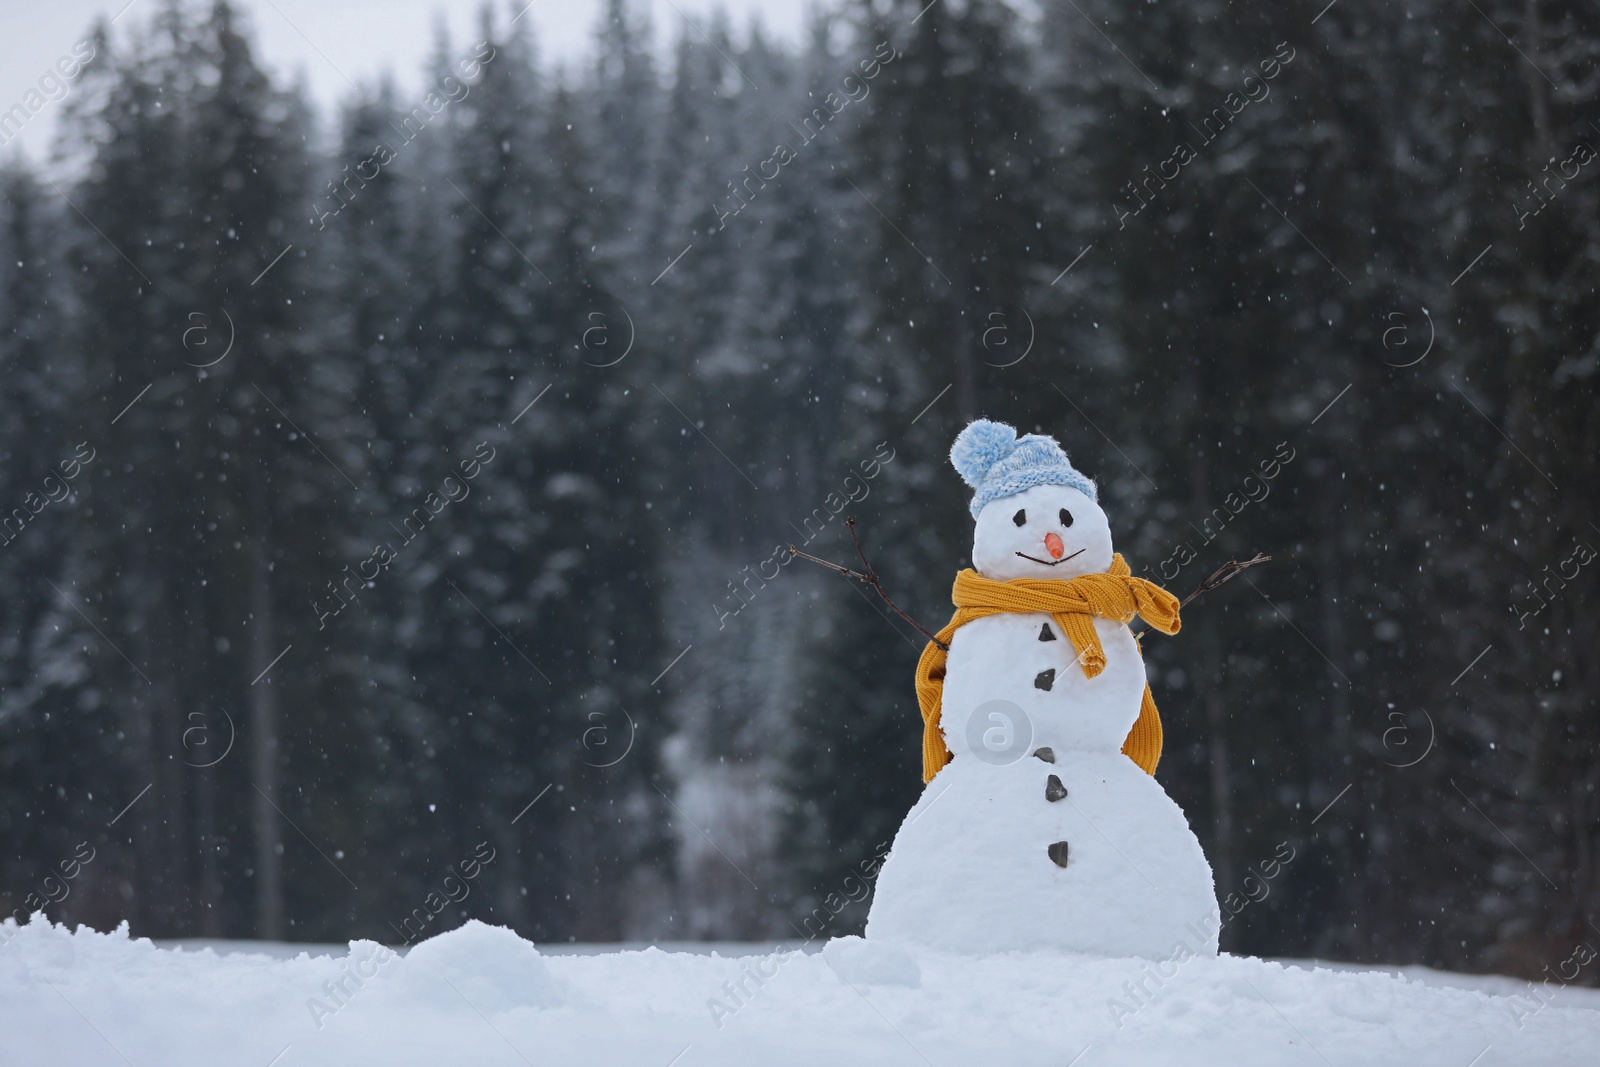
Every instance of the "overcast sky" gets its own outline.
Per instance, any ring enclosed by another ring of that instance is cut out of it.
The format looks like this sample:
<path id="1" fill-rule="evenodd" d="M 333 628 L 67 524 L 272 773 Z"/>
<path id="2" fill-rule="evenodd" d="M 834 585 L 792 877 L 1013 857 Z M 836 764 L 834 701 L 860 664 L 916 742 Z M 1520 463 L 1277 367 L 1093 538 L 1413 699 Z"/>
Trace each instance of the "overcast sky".
<path id="1" fill-rule="evenodd" d="M 475 29 L 481 0 L 233 0 L 248 16 L 252 35 L 267 66 L 284 82 L 303 72 L 319 103 L 327 107 L 350 93 L 350 82 L 363 83 L 388 69 L 406 87 L 420 84 L 420 67 L 431 46 L 434 25 L 443 18 L 456 42 L 464 42 Z M 163 0 L 51 0 L 43 4 L 5 0 L 4 33 L 0 33 L 0 113 L 10 109 L 84 35 L 98 15 L 119 18 L 114 31 L 149 19 Z M 757 17 L 770 36 L 794 43 L 810 6 L 805 0 L 650 0 L 658 49 L 685 31 L 685 18 L 702 29 L 714 5 L 729 11 L 741 37 L 750 17 Z M 587 55 L 604 0 L 535 0 L 519 18 L 532 23 L 540 52 L 546 64 L 569 62 Z M 0 159 L 20 151 L 36 162 L 46 158 L 57 105 L 49 104 L 30 120 L 19 137 L 0 150 Z M 498 24 L 523 9 L 527 0 L 495 0 Z"/>

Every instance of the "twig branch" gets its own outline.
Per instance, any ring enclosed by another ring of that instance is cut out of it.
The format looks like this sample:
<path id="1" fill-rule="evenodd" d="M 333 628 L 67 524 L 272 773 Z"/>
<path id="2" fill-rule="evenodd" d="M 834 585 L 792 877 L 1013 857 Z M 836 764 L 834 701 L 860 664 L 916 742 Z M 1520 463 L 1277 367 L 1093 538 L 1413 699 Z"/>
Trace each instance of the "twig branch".
<path id="1" fill-rule="evenodd" d="M 883 588 L 881 581 L 868 560 L 855 529 L 856 520 L 853 516 L 846 519 L 845 523 L 866 573 L 858 572 L 800 551 L 793 545 L 788 546 L 792 555 L 823 566 L 835 572 L 863 583 L 874 589 L 887 606 L 943 651 L 948 652 L 949 646 L 896 604 Z"/>
<path id="2" fill-rule="evenodd" d="M 788 547 L 791 555 L 820 565 L 842 575 L 864 582 L 868 582 L 867 576 L 847 568 L 819 558 L 799 550 L 792 544 Z"/>
<path id="3" fill-rule="evenodd" d="M 1230 560 L 1202 582 L 1186 597 L 1180 603 L 1180 610 L 1202 594 L 1217 588 L 1250 567 L 1270 561 L 1272 557 L 1259 553 L 1252 558 L 1243 562 Z"/>
<path id="4" fill-rule="evenodd" d="M 868 576 L 871 580 L 876 581 L 876 575 L 866 557 L 855 528 L 857 520 L 852 516 L 848 516 L 845 521 L 845 525 L 850 535 L 855 548 Z"/>
<path id="5" fill-rule="evenodd" d="M 1231 560 L 1219 568 L 1197 586 L 1194 590 L 1181 600 L 1179 606 L 1180 610 L 1204 593 L 1218 588 L 1250 567 L 1270 561 L 1272 557 L 1258 552 L 1254 557 L 1245 561 Z M 1149 629 L 1148 625 L 1133 634 L 1137 638 L 1141 638 Z"/>

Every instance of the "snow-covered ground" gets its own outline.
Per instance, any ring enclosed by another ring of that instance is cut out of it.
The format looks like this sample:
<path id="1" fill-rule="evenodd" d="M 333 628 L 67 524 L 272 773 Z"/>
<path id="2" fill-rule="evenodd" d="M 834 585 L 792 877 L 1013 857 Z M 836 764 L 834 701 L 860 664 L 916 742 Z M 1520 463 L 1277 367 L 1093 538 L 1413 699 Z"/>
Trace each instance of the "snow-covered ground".
<path id="1" fill-rule="evenodd" d="M 1450 1067 L 1593 1063 L 1600 1038 L 1600 991 L 1557 986 L 1538 996 L 1527 983 L 1410 969 L 1406 975 L 1225 956 L 1167 964 L 1038 953 L 966 957 L 840 938 L 818 951 L 755 948 L 755 955 L 660 950 L 542 952 L 508 931 L 474 922 L 418 945 L 403 957 L 368 941 L 335 951 L 255 952 L 156 946 L 151 941 L 33 922 L 19 929 L 8 921 L 0 950 L 0 1065 L 297 1067 L 312 1064 L 694 1067 L 715 1064 L 1031 1065 L 1192 1064 L 1385 1064 Z"/>

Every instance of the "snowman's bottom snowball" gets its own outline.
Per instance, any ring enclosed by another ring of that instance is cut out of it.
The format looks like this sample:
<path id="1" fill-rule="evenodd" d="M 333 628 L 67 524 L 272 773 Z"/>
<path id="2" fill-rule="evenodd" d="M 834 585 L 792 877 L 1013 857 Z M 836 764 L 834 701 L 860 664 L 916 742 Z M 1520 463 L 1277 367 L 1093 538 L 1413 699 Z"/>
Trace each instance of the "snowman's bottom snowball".
<path id="1" fill-rule="evenodd" d="M 1029 756 L 1010 766 L 994 767 L 969 756 L 959 757 L 935 777 L 900 829 L 879 875 L 866 931 L 867 939 L 919 943 L 950 951 L 970 953 L 1052 950 L 1112 957 L 1169 958 L 1181 944 L 1194 954 L 1215 955 L 1220 921 L 1211 869 L 1183 814 L 1157 782 L 1120 753 L 1059 752 L 1053 765 Z M 1050 774 L 1060 777 L 1068 796 L 1053 802 L 1045 798 Z M 1064 869 L 1051 860 L 1049 845 L 1067 841 L 1068 863 Z"/>

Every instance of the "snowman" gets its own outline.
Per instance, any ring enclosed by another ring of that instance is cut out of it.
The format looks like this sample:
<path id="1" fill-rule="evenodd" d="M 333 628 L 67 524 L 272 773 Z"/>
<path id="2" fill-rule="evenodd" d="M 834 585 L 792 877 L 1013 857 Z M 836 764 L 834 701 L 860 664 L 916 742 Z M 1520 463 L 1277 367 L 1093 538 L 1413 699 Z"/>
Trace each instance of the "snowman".
<path id="1" fill-rule="evenodd" d="M 865 936 L 870 940 L 919 943 L 964 954 L 1043 949 L 1113 957 L 1170 958 L 1180 943 L 1192 954 L 1216 954 L 1220 921 L 1211 869 L 1183 813 L 1153 777 L 1162 737 L 1138 642 L 1127 625 L 1136 613 L 1167 634 L 1178 630 L 1177 598 L 1130 573 L 1113 543 L 1093 482 L 1073 468 L 1054 439 L 980 419 L 960 433 L 950 453 L 954 467 L 975 492 L 970 509 L 976 521 L 971 569 L 960 572 L 953 594 L 957 615 L 923 654 L 917 675 L 924 720 L 924 793 L 905 819 L 879 875 Z"/>

